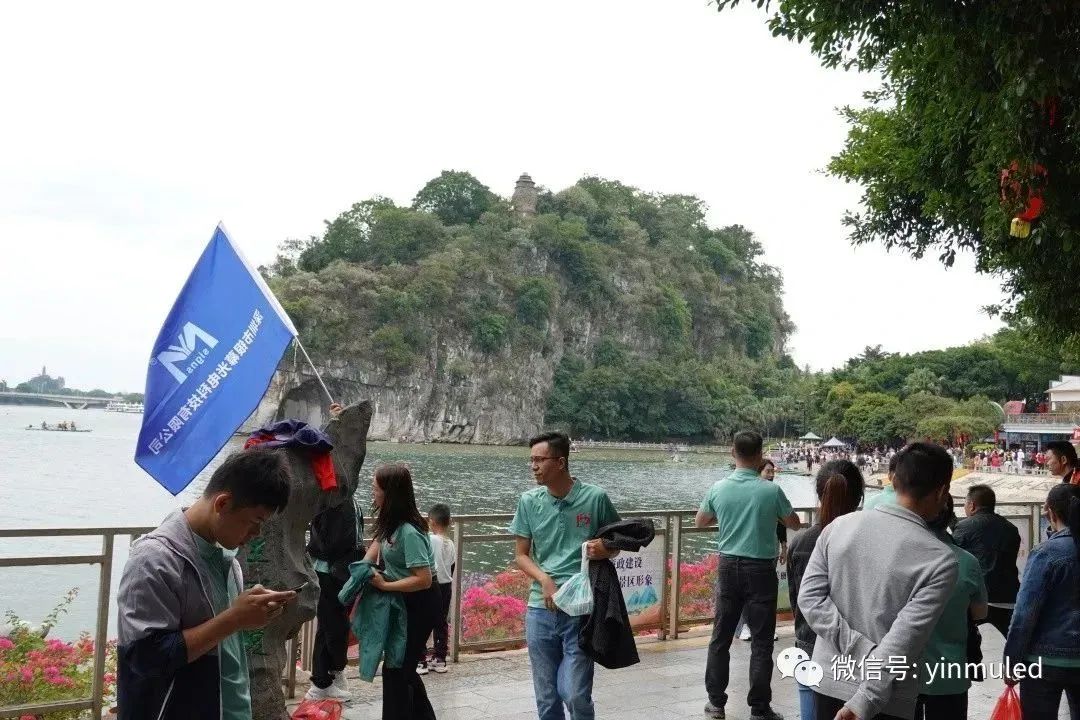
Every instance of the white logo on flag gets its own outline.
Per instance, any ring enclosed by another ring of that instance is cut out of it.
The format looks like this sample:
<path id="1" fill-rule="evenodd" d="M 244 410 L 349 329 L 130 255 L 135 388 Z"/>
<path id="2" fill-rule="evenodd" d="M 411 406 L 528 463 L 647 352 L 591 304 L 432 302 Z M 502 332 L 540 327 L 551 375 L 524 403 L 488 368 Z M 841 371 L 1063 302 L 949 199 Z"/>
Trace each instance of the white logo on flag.
<path id="1" fill-rule="evenodd" d="M 209 353 L 217 344 L 217 339 L 193 323 L 187 322 L 178 338 L 178 345 L 169 345 L 167 349 L 158 354 L 157 358 L 176 380 L 178 384 L 182 384 L 194 370 L 204 362 Z M 201 341 L 205 347 L 197 350 L 196 341 Z M 179 367 L 177 363 L 188 363 Z"/>

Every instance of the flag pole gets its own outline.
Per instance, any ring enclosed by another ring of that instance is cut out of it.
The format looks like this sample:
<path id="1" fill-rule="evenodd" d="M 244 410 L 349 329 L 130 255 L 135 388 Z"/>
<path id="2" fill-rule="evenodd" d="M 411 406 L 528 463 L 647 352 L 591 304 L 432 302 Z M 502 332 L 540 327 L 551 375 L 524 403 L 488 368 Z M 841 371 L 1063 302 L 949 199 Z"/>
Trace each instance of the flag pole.
<path id="1" fill-rule="evenodd" d="M 335 402 L 333 397 L 328 389 L 321 376 L 304 347 L 297 336 L 294 338 L 297 346 L 299 347 L 304 356 L 315 375 L 320 385 L 330 400 L 331 404 Z"/>

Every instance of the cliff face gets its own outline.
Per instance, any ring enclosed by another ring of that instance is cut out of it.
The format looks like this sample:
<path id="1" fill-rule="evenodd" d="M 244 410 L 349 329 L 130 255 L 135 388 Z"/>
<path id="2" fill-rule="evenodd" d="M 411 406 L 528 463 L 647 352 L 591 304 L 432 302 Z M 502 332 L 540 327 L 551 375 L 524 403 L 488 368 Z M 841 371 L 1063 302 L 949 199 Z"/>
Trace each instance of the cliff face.
<path id="1" fill-rule="evenodd" d="M 353 356 L 319 363 L 319 371 L 336 402 L 347 405 L 368 399 L 374 409 L 368 437 L 373 440 L 498 444 L 518 444 L 539 433 L 544 426 L 547 399 L 551 391 L 556 369 L 566 353 L 586 356 L 601 336 L 610 337 L 614 331 L 628 342 L 634 334 L 626 327 L 619 331 L 617 322 L 597 324 L 587 315 L 577 315 L 552 324 L 548 343 L 541 349 L 511 347 L 495 357 L 474 348 L 470 337 L 452 329 L 433 338 L 422 366 L 405 375 L 394 376 L 372 359 Z M 289 417 L 320 424 L 327 420 L 329 400 L 302 356 L 288 352 L 258 408 L 242 429 L 247 433 L 269 421 Z M 448 368 L 468 368 L 468 375 L 449 372 Z"/>
<path id="2" fill-rule="evenodd" d="M 753 364 L 778 360 L 790 327 L 779 300 L 780 279 L 773 269 L 757 261 L 762 248 L 739 225 L 715 230 L 704 222 L 705 207 L 695 198 L 646 194 L 615 182 L 588 178 L 558 194 L 537 193 L 535 206 L 516 210 L 462 173 L 445 174 L 425 187 L 422 208 L 402 208 L 380 198 L 359 203 L 328 224 L 324 236 L 299 244 L 265 271 L 336 401 L 346 404 L 368 400 L 374 405 L 371 439 L 501 444 L 523 442 L 550 422 L 580 434 L 619 436 L 708 435 L 731 404 L 731 386 L 754 374 Z M 249 426 L 280 416 L 320 421 L 329 402 L 303 359 L 289 354 Z M 649 416 L 648 431 L 637 431 L 627 416 Z M 695 419 L 674 428 L 685 406 Z"/>

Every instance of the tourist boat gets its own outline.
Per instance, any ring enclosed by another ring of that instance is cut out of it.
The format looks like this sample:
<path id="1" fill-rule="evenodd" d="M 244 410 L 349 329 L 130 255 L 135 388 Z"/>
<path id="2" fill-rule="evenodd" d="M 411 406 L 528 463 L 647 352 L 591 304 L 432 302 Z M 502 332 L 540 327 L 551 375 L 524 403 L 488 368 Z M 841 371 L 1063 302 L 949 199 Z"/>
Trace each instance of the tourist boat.
<path id="1" fill-rule="evenodd" d="M 109 412 L 132 413 L 143 414 L 144 410 L 144 405 L 141 403 L 132 403 L 117 401 L 113 401 L 108 403 L 104 409 Z"/>
<path id="2" fill-rule="evenodd" d="M 26 430 L 38 431 L 80 433 L 89 433 L 94 431 L 91 429 L 66 429 L 55 426 L 39 427 L 28 426 Z"/>

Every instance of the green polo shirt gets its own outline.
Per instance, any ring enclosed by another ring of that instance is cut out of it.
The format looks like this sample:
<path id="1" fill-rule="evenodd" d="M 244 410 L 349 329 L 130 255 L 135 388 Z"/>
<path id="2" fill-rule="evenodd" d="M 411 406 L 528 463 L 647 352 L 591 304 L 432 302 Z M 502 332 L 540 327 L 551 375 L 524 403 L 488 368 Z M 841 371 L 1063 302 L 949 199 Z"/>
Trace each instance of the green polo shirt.
<path id="1" fill-rule="evenodd" d="M 776 522 L 791 515 L 792 507 L 785 494 L 777 483 L 763 480 L 755 470 L 741 467 L 712 486 L 701 503 L 700 510 L 716 517 L 718 525 L 718 549 L 721 554 L 756 559 L 777 559 L 779 552 L 776 530 Z"/>
<path id="2" fill-rule="evenodd" d="M 542 486 L 524 493 L 521 497 L 509 529 L 511 534 L 531 540 L 531 558 L 557 585 L 561 585 L 581 569 L 581 545 L 595 536 L 599 529 L 620 519 L 605 491 L 596 486 L 574 479 L 570 492 L 561 499 L 553 496 Z M 544 608 L 543 595 L 539 582 L 534 581 L 531 586 L 528 603 L 530 607 Z"/>
<path id="3" fill-rule="evenodd" d="M 866 499 L 863 507 L 864 511 L 872 510 L 879 505 L 886 504 L 897 505 L 897 495 L 892 485 L 888 485 L 880 492 Z"/>
<path id="4" fill-rule="evenodd" d="M 411 577 L 413 568 L 429 567 L 434 577 L 434 557 L 430 540 L 427 533 L 422 532 L 410 523 L 403 523 L 392 535 L 390 539 L 381 545 L 381 555 L 385 566 L 384 577 L 391 582 Z"/>
<path id="5" fill-rule="evenodd" d="M 980 564 L 972 554 L 949 542 L 958 562 L 958 573 L 955 587 L 930 637 L 923 655 L 923 665 L 919 677 L 923 683 L 920 693 L 935 696 L 961 694 L 969 689 L 971 682 L 966 676 L 968 628 L 967 619 L 970 605 L 987 602 L 987 593 Z M 933 665 L 934 679 L 930 680 L 928 665 Z"/>
<path id="6" fill-rule="evenodd" d="M 220 678 L 219 683 L 221 700 L 222 720 L 249 720 L 252 716 L 247 658 L 240 633 L 236 632 L 224 639 L 218 646 Z M 226 551 L 216 544 L 212 544 L 193 532 L 201 560 L 211 579 L 210 597 L 214 614 L 218 615 L 228 609 L 241 591 L 232 575 L 232 561 L 236 551 Z"/>

